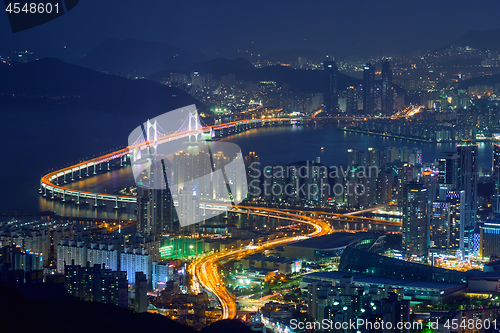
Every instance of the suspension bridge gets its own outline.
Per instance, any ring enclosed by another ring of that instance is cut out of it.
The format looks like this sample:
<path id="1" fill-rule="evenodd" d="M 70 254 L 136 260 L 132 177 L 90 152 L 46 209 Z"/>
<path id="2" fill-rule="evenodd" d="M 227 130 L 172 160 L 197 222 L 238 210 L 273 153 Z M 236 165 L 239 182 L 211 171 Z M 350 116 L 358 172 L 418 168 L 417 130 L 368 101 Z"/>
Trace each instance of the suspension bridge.
<path id="1" fill-rule="evenodd" d="M 156 120 L 147 120 L 138 131 L 133 132 L 137 137 L 130 138 L 128 147 L 48 173 L 41 178 L 40 183 L 39 193 L 46 197 L 53 199 L 60 199 L 64 202 L 73 200 L 76 204 L 87 203 L 93 201 L 95 207 L 108 201 L 115 203 L 115 208 L 119 208 L 127 203 L 136 203 L 136 197 L 128 195 L 105 194 L 71 189 L 63 185 L 79 180 L 85 177 L 90 177 L 99 173 L 110 171 L 114 164 L 119 163 L 120 167 L 140 159 L 145 150 L 147 154 L 156 154 L 158 145 L 169 142 L 188 138 L 188 142 L 203 142 L 215 140 L 241 132 L 257 128 L 272 126 L 282 126 L 303 125 L 326 121 L 353 121 L 366 120 L 368 117 L 331 117 L 327 118 L 309 117 L 284 117 L 270 118 L 266 117 L 240 120 L 216 124 L 209 126 L 203 122 L 196 112 L 188 111 L 180 126 L 175 129 L 165 130 L 162 126 L 166 123 Z"/>
<path id="2" fill-rule="evenodd" d="M 99 173 L 111 171 L 113 167 L 118 166 L 122 167 L 140 158 L 144 151 L 148 154 L 156 154 L 157 146 L 168 142 L 186 139 L 190 142 L 204 142 L 221 138 L 251 129 L 269 126 L 299 125 L 311 121 L 316 121 L 320 119 L 300 117 L 248 119 L 216 124 L 210 126 L 205 124 L 195 113 L 189 112 L 180 127 L 175 130 L 165 130 L 157 120 L 147 120 L 130 145 L 125 148 L 54 171 L 42 176 L 40 183 L 39 193 L 48 198 L 55 199 L 60 199 L 64 202 L 72 201 L 77 204 L 86 203 L 93 201 L 95 207 L 108 201 L 115 203 L 115 208 L 120 208 L 123 204 L 136 202 L 136 196 L 107 194 L 71 189 L 65 186 L 65 184 L 96 175 Z"/>

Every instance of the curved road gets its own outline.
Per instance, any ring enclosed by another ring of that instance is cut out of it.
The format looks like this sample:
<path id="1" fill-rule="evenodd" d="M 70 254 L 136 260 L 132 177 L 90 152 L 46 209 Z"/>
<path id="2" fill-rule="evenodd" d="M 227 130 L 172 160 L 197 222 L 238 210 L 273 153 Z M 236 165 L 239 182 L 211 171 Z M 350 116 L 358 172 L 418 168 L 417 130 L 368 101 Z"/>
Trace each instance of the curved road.
<path id="1" fill-rule="evenodd" d="M 213 294 L 220 301 L 222 312 L 221 319 L 231 319 L 235 317 L 237 312 L 234 296 L 225 288 L 224 283 L 219 274 L 218 264 L 224 261 L 232 260 L 247 256 L 267 249 L 295 241 L 306 238 L 304 236 L 293 236 L 267 241 L 259 244 L 252 248 L 243 248 L 232 250 L 227 250 L 211 254 L 201 259 L 193 261 L 189 267 L 189 271 L 192 277 L 192 290 L 196 292 L 200 292 L 199 283 L 206 290 Z M 304 216 L 268 208 L 261 208 L 242 206 L 235 206 L 239 209 L 264 210 L 271 212 L 275 211 L 280 214 L 269 216 L 304 223 L 313 226 L 314 230 L 307 236 L 314 237 L 325 235 L 333 232 L 329 224 L 321 219 Z"/>
<path id="2" fill-rule="evenodd" d="M 193 277 L 193 290 L 200 290 L 199 283 L 204 288 L 215 295 L 222 305 L 222 319 L 232 318 L 236 317 L 236 304 L 234 298 L 227 290 L 218 272 L 217 265 L 222 261 L 232 260 L 276 246 L 305 238 L 302 236 L 290 236 L 285 238 L 270 240 L 257 245 L 252 248 L 230 250 L 214 253 L 192 263 L 189 269 Z M 122 157 L 129 154 L 132 149 L 141 149 L 153 142 L 144 142 L 114 152 L 55 171 L 43 176 L 40 181 L 40 193 L 45 193 L 49 190 L 54 198 L 54 193 L 60 193 L 64 201 L 66 195 L 77 196 L 79 202 L 80 198 L 94 198 L 96 202 L 100 199 L 115 201 L 118 208 L 118 201 L 125 202 L 134 202 L 137 198 L 130 196 L 112 195 L 82 191 L 76 191 L 59 185 L 60 178 L 65 182 L 67 176 L 72 178 L 77 171 L 81 175 L 82 169 L 89 173 L 89 167 L 95 173 L 97 165 L 108 162 L 118 157 Z M 307 236 L 314 237 L 329 234 L 332 230 L 327 220 L 340 220 L 348 222 L 357 222 L 362 221 L 368 223 L 401 226 L 401 223 L 360 217 L 356 217 L 324 212 L 315 212 L 262 207 L 242 206 L 237 206 L 232 209 L 239 212 L 242 210 L 253 211 L 254 214 L 280 218 L 311 225 L 315 229 Z M 193 130 L 176 133 L 159 138 L 157 143 L 166 142 L 203 131 L 232 126 L 240 122 L 245 122 L 249 120 L 243 120 L 227 124 L 220 124 L 198 130 Z M 261 121 L 280 121 L 286 119 L 266 119 Z M 408 111 L 404 116 L 412 116 L 413 112 Z M 305 215 L 320 215 L 316 218 Z M 366 117 L 359 117 L 365 120 Z"/>

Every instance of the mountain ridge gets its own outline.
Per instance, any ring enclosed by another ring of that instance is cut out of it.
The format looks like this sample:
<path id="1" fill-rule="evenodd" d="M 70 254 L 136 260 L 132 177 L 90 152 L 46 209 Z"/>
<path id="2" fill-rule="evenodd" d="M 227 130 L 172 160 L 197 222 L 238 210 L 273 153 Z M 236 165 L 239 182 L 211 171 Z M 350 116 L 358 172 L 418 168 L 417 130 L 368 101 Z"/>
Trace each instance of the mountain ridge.
<path id="1" fill-rule="evenodd" d="M 92 49 L 89 53 L 79 60 L 75 64 L 88 68 L 113 74 L 125 73 L 135 77 L 141 78 L 158 71 L 168 69 L 180 69 L 200 61 L 209 60 L 206 56 L 184 50 L 182 48 L 165 43 L 144 41 L 135 39 L 107 39 Z"/>
<path id="2" fill-rule="evenodd" d="M 73 108 L 87 108 L 121 114 L 134 113 L 138 112 L 153 116 L 187 105 L 196 104 L 198 108 L 205 109 L 201 103 L 186 93 L 178 89 L 166 86 L 150 80 L 132 80 L 96 71 L 73 64 L 67 63 L 55 58 L 44 58 L 39 60 L 13 66 L 0 67 L 0 104 L 11 105 L 20 105 L 53 106 Z"/>

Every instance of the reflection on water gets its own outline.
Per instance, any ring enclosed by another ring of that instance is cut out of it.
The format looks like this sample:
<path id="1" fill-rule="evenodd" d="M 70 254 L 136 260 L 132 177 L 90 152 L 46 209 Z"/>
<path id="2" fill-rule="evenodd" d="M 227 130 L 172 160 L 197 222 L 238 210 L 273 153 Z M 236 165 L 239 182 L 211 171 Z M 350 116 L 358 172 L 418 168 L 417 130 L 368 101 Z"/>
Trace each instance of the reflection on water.
<path id="1" fill-rule="evenodd" d="M 75 202 L 69 201 L 63 202 L 59 199 L 51 200 L 50 197 L 45 198 L 40 195 L 39 206 L 41 211 L 53 211 L 60 216 L 67 217 L 72 217 L 95 218 L 102 219 L 125 220 L 129 220 L 136 221 L 136 204 L 126 204 L 126 208 L 114 209 L 115 203 L 113 202 L 106 202 L 106 205 L 101 205 L 96 208 L 93 205 L 95 200 L 89 199 L 87 204 L 82 197 L 80 200 L 81 204 L 77 205 Z"/>
<path id="2" fill-rule="evenodd" d="M 274 165 L 280 163 L 287 164 L 305 160 L 314 161 L 319 156 L 322 164 L 332 166 L 346 165 L 348 158 L 348 149 L 365 150 L 372 148 L 382 150 L 389 147 L 408 148 L 418 148 L 422 150 L 423 161 L 431 163 L 438 159 L 442 152 L 457 151 L 457 143 L 428 143 L 403 139 L 359 133 L 345 132 L 336 128 L 325 126 L 317 125 L 314 126 L 273 127 L 249 130 L 224 139 L 222 140 L 234 143 L 239 145 L 245 156 L 251 151 L 256 152 L 262 165 Z M 493 146 L 491 142 L 479 143 L 479 165 L 486 170 L 490 170 L 492 166 Z"/>
<path id="3" fill-rule="evenodd" d="M 98 174 L 88 178 L 84 178 L 80 180 L 66 184 L 67 188 L 78 190 L 91 192 L 113 194 L 117 191 L 134 184 L 133 174 L 129 165 L 127 165 L 122 168 L 117 169 L 106 173 Z"/>
<path id="4" fill-rule="evenodd" d="M 418 148 L 422 150 L 423 162 L 434 162 L 442 152 L 456 151 L 456 143 L 442 143 L 438 144 L 418 142 L 402 139 L 377 136 L 359 133 L 348 133 L 331 127 L 309 126 L 294 126 L 290 127 L 272 127 L 249 130 L 221 140 L 239 145 L 244 155 L 254 150 L 259 157 L 262 164 L 292 163 L 303 160 L 314 160 L 319 156 L 322 163 L 329 166 L 347 164 L 347 149 L 365 150 L 369 148 L 384 149 L 391 146 L 398 147 Z M 136 220 L 136 204 L 127 204 L 126 208 L 114 209 L 114 202 L 108 202 L 105 206 L 93 207 L 94 200 L 88 199 L 88 203 L 77 205 L 71 201 L 63 203 L 59 200 L 40 197 L 38 206 L 40 211 L 51 210 L 62 216 L 70 216 L 92 218 L 103 218 L 123 220 Z M 67 188 L 92 192 L 112 194 L 128 186 L 134 186 L 134 179 L 130 166 L 124 167 L 66 184 Z M 479 158 L 480 166 L 486 170 L 490 170 L 492 165 L 492 143 L 479 143 Z M 256 225 L 247 225 L 251 228 L 263 226 L 260 222 Z M 93 172 L 92 167 L 88 172 Z"/>

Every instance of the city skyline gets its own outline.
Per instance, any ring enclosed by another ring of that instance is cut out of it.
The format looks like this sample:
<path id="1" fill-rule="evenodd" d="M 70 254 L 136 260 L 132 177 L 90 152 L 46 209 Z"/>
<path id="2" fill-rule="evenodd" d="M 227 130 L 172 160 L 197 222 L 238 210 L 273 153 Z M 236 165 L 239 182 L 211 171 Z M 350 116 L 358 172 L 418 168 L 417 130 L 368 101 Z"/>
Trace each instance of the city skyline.
<path id="1" fill-rule="evenodd" d="M 287 2 L 209 3 L 196 0 L 186 3 L 83 2 L 66 0 L 59 4 L 5 3 L 7 20 L 0 24 L 0 111 L 3 177 L 0 195 L 0 292 L 6 305 L 0 313 L 0 330 L 33 332 L 47 326 L 54 331 L 130 332 L 134 331 L 211 332 L 500 333 L 500 52 L 496 14 L 500 3 L 488 0 L 478 4 L 463 0 L 437 2 Z M 20 29 L 19 20 L 32 28 L 12 33 Z M 31 308 L 30 320 L 18 320 Z"/>

